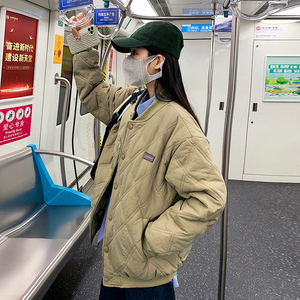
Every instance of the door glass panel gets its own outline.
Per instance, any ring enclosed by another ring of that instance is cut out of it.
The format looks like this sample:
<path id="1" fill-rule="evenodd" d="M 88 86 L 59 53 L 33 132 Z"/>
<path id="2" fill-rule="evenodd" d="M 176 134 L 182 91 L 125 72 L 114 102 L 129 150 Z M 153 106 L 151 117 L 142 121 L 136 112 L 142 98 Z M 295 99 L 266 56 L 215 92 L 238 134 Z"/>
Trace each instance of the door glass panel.
<path id="1" fill-rule="evenodd" d="M 61 71 L 61 77 L 65 78 L 70 82 L 71 86 L 70 91 L 72 88 L 72 82 L 73 66 L 72 62 L 73 56 L 70 51 L 68 46 L 64 45 L 63 48 L 63 55 Z M 61 124 L 63 107 L 64 103 L 65 94 L 66 90 L 66 86 L 64 82 L 60 82 L 60 88 L 59 99 L 58 110 L 56 126 Z M 68 120 L 69 116 L 69 114 L 70 106 L 69 106 L 66 120 Z"/>
<path id="2" fill-rule="evenodd" d="M 80 107 L 80 115 L 82 116 L 88 113 L 85 107 L 81 104 Z"/>

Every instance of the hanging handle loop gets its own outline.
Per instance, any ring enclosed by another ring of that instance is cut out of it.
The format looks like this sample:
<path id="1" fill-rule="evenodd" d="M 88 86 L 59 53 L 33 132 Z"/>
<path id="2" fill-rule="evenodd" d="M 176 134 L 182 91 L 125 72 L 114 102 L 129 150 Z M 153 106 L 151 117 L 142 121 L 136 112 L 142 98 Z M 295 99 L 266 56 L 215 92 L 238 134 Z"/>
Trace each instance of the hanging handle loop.
<path id="1" fill-rule="evenodd" d="M 90 23 L 91 25 L 91 21 L 94 17 L 94 6 L 92 5 L 88 5 L 90 6 L 83 8 L 86 10 L 86 14 L 85 15 L 82 19 L 78 19 L 77 21 L 70 23 L 70 19 L 67 16 L 68 11 L 70 11 L 70 9 L 68 10 L 61 10 L 60 12 L 59 19 L 66 25 L 72 27 L 78 27 L 80 28 L 88 26 Z M 75 8 L 78 9 L 78 7 Z M 82 7 L 81 8 L 82 10 Z"/>
<path id="2" fill-rule="evenodd" d="M 87 8 L 87 13 L 81 18 L 76 18 L 76 21 L 70 20 L 73 18 L 69 19 L 67 16 L 67 10 L 60 11 L 59 19 L 66 25 L 71 27 L 75 27 L 78 31 L 79 30 L 92 24 L 94 22 L 91 22 L 94 17 L 94 6 L 92 5 Z M 97 33 L 101 40 L 102 39 L 109 40 L 114 38 L 118 33 L 122 24 L 122 23 L 126 16 L 126 13 L 121 11 L 121 13 L 120 22 L 112 28 L 112 32 L 109 34 L 105 34 L 101 33 L 101 29 L 97 28 Z M 100 25 L 95 25 L 96 27 Z"/>

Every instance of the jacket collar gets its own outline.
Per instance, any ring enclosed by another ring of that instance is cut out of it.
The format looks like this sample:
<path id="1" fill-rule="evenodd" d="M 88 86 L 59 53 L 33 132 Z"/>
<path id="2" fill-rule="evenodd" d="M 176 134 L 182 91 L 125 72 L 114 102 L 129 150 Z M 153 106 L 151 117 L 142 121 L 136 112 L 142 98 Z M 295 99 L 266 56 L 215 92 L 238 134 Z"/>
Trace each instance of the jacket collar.
<path id="1" fill-rule="evenodd" d="M 164 90 L 160 93 L 160 99 L 162 100 L 158 100 L 157 97 L 156 97 L 151 105 L 139 116 L 132 121 L 136 122 L 143 122 L 148 120 L 149 119 L 161 109 L 167 105 L 171 102 Z M 139 97 L 137 103 L 136 101 L 135 110 L 135 115 L 136 113 L 136 109 L 138 105 L 148 91 L 146 89 Z"/>

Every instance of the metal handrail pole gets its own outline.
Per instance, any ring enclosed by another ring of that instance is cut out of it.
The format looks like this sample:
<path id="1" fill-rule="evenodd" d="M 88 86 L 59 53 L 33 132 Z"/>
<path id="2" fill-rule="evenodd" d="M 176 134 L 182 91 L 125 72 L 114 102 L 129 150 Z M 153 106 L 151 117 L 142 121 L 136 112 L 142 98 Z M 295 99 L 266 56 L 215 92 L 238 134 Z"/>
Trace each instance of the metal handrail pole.
<path id="1" fill-rule="evenodd" d="M 288 0 L 272 1 L 267 1 L 268 5 L 268 9 L 267 7 L 266 10 L 261 13 L 254 15 L 249 15 L 245 13 L 242 12 L 240 8 L 240 4 L 241 3 L 236 0 L 235 0 L 231 2 L 230 6 L 233 13 L 235 15 L 240 19 L 244 20 L 245 21 L 260 21 L 264 19 L 268 16 L 277 12 L 287 7 L 288 5 Z"/>
<path id="2" fill-rule="evenodd" d="M 126 4 L 126 8 L 127 14 L 128 15 L 129 10 L 130 12 L 131 5 L 133 1 L 134 0 L 127 0 Z"/>
<path id="3" fill-rule="evenodd" d="M 100 152 L 100 122 L 96 117 L 94 120 L 94 130 L 95 156 L 95 161 L 96 161 Z M 100 68 L 102 72 L 103 72 L 108 56 L 112 47 L 111 40 L 110 40 L 106 48 L 101 61 L 100 64 Z"/>
<path id="4" fill-rule="evenodd" d="M 134 19 L 145 20 L 160 20 L 164 21 L 181 20 L 207 20 L 211 21 L 214 17 L 213 15 L 209 16 L 147 16 L 139 15 L 127 12 L 127 14 L 130 18 Z"/>
<path id="5" fill-rule="evenodd" d="M 270 15 L 265 18 L 265 20 L 300 20 L 300 15 Z"/>
<path id="6" fill-rule="evenodd" d="M 55 85 L 56 83 L 57 85 L 60 80 L 66 84 L 66 88 L 63 108 L 61 125 L 60 146 L 60 151 L 64 153 L 65 134 L 65 130 L 67 115 L 68 110 L 70 102 L 70 87 L 71 87 L 70 83 L 67 79 L 63 77 L 59 77 L 59 76 L 56 72 L 55 77 Z M 66 175 L 65 169 L 64 158 L 62 157 L 61 156 L 60 161 L 62 184 L 63 186 L 67 186 Z"/>
<path id="7" fill-rule="evenodd" d="M 85 176 L 83 175 L 86 175 L 91 168 L 93 166 L 87 166 L 77 177 L 78 180 L 74 179 L 71 183 L 68 184 L 68 188 L 73 188 L 76 184 L 77 186 L 77 182 Z M 76 189 L 80 191 L 80 187 L 79 189 Z"/>
<path id="8" fill-rule="evenodd" d="M 101 60 L 100 64 L 100 68 L 102 72 L 105 66 L 105 64 L 108 58 L 110 51 L 112 47 L 111 41 L 110 39 L 109 43 L 106 48 Z M 114 36 L 113 34 L 111 38 L 112 40 L 118 32 L 120 28 L 126 17 L 126 12 L 121 12 L 121 16 L 117 29 Z"/>
<path id="9" fill-rule="evenodd" d="M 94 140 L 95 146 L 94 144 L 95 154 L 95 161 L 96 161 L 100 152 L 100 121 L 96 118 L 94 118 Z"/>
<path id="10" fill-rule="evenodd" d="M 223 4 L 223 8 L 225 9 L 229 9 L 228 8 L 230 4 L 230 1 L 232 0 L 225 0 Z"/>
<path id="11" fill-rule="evenodd" d="M 235 100 L 236 84 L 236 77 L 238 58 L 239 29 L 240 21 L 234 14 L 232 17 L 231 52 L 230 50 L 230 68 L 228 86 L 228 92 L 226 110 L 224 126 L 223 147 L 222 164 L 222 173 L 226 186 L 228 187 L 229 164 L 231 139 L 232 125 L 234 105 Z M 221 235 L 220 258 L 219 278 L 218 299 L 223 300 L 225 299 L 225 285 L 226 277 L 227 255 L 227 244 L 228 222 L 228 200 L 221 218 Z"/>
<path id="12" fill-rule="evenodd" d="M 111 3 L 116 6 L 122 11 L 126 11 L 126 7 L 121 2 L 117 0 L 110 0 Z"/>
<path id="13" fill-rule="evenodd" d="M 74 160 L 82 163 L 91 167 L 93 167 L 94 163 L 90 161 L 74 155 L 68 153 L 56 151 L 48 150 L 37 149 L 36 151 L 35 149 L 35 153 L 40 154 L 48 155 L 57 156 Z"/>
<path id="14" fill-rule="evenodd" d="M 208 128 L 210 112 L 212 96 L 212 92 L 213 74 L 214 62 L 215 52 L 215 48 L 214 50 L 215 44 L 215 18 L 213 18 L 212 23 L 211 45 L 211 53 L 209 66 L 208 75 L 208 81 L 207 94 L 207 98 L 206 111 L 204 132 L 207 137 L 208 132 Z"/>
<path id="15" fill-rule="evenodd" d="M 100 63 L 100 68 L 103 73 L 105 65 L 105 64 L 107 60 L 109 54 L 112 47 L 112 45 L 111 40 L 110 40 L 106 48 Z"/>
<path id="16" fill-rule="evenodd" d="M 97 159 L 100 152 L 100 122 L 99 120 L 95 118 L 94 123 L 94 133 L 95 153 L 95 160 Z M 111 40 L 110 40 L 106 48 L 100 63 L 100 67 L 101 71 L 103 71 L 105 66 L 105 64 L 108 58 L 108 56 L 112 47 L 112 45 Z M 120 28 L 126 17 L 126 9 L 129 8 L 133 0 L 129 0 L 125 10 L 122 10 L 121 8 L 121 17 L 118 26 L 117 30 L 115 31 L 115 35 L 112 36 L 113 39 L 116 34 L 117 34 Z"/>

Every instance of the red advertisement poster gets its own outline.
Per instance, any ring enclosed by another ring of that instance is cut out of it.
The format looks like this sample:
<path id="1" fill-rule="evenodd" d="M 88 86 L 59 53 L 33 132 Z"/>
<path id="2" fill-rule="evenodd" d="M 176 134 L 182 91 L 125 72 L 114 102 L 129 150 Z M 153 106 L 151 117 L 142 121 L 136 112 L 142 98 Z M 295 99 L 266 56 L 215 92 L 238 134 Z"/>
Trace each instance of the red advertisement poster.
<path id="1" fill-rule="evenodd" d="M 2 109 L 0 111 L 0 146 L 9 143 L 25 138 L 30 136 L 32 109 L 32 103 L 27 105 L 12 108 Z"/>
<path id="2" fill-rule="evenodd" d="M 0 90 L 0 100 L 33 95 L 34 68 L 35 64 L 37 30 L 38 20 L 16 13 L 6 11 L 6 19 L 4 40 L 3 49 L 2 72 Z"/>

